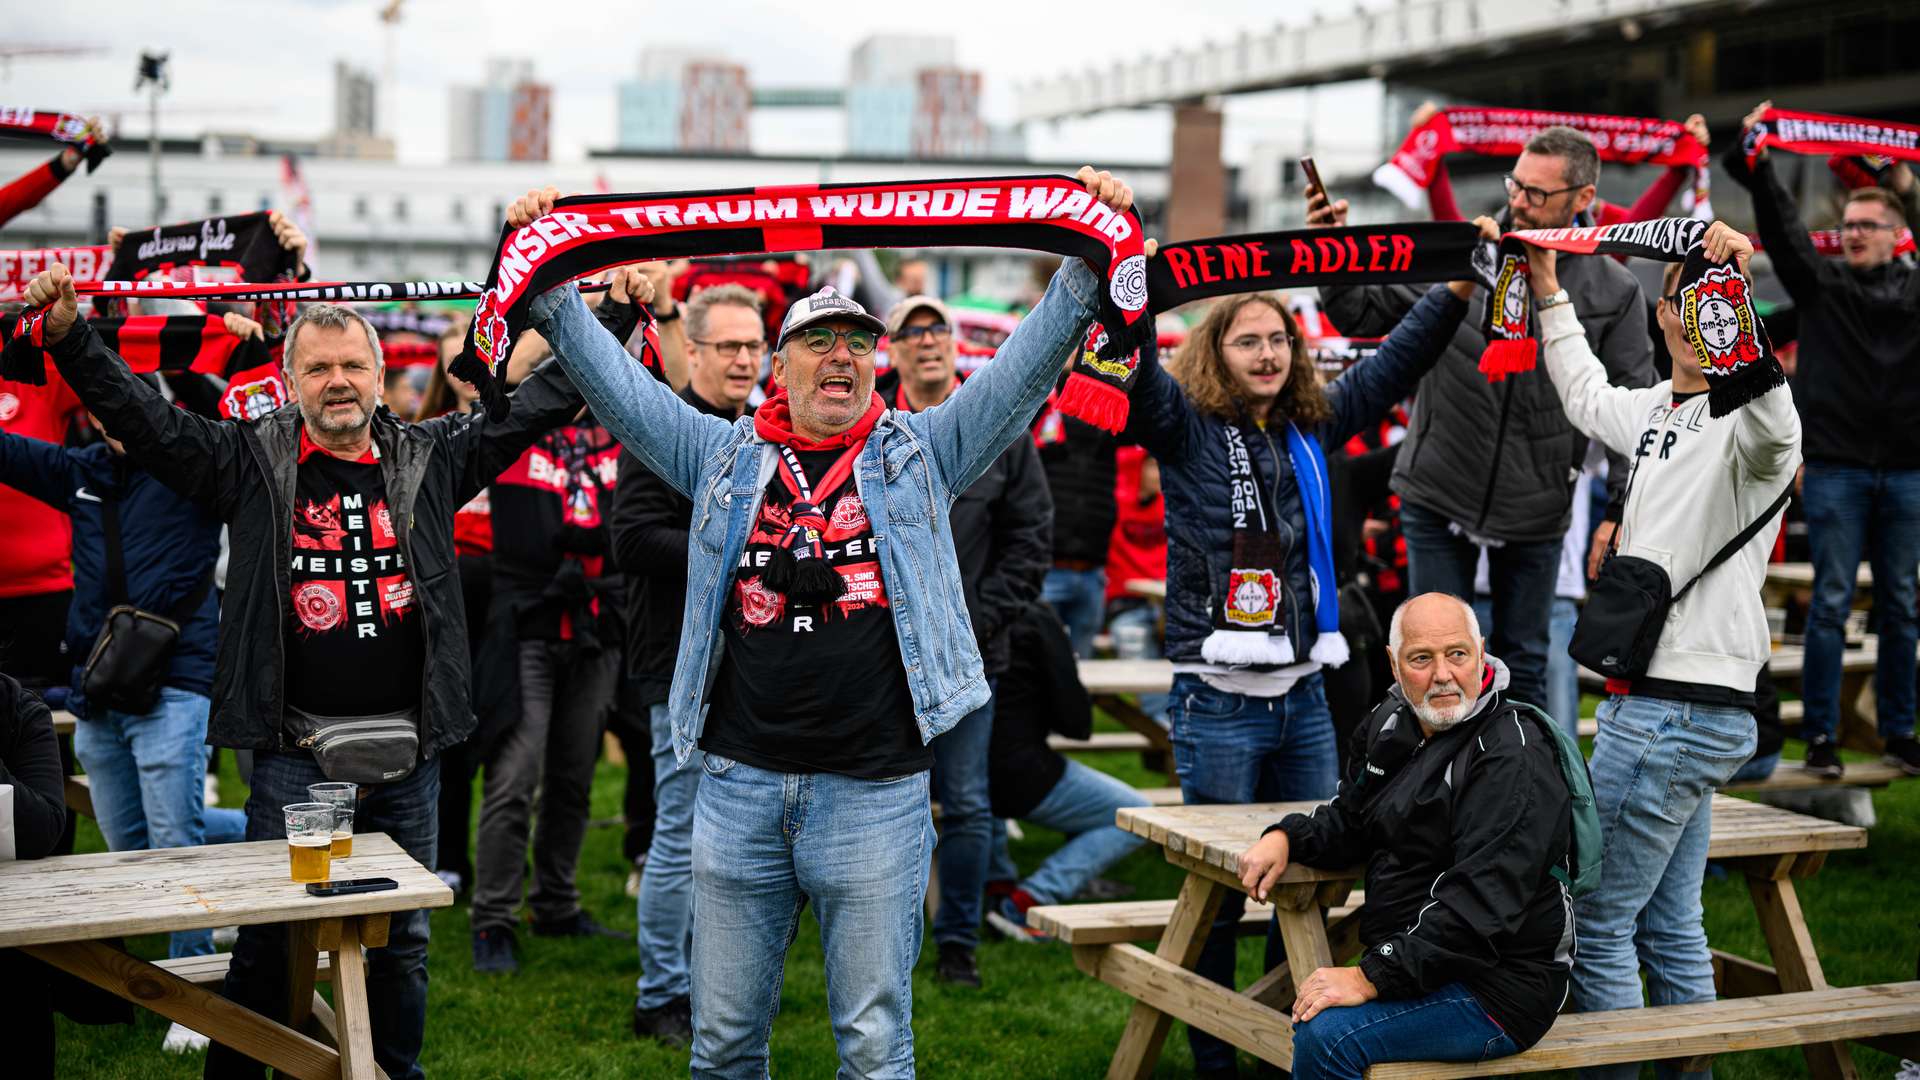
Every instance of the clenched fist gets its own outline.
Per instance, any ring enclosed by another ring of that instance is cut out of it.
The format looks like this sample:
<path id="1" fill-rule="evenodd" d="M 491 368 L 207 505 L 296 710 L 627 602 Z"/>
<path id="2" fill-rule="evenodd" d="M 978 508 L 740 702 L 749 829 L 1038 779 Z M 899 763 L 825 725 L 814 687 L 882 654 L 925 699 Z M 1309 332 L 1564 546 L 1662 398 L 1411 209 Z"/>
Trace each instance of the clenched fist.
<path id="1" fill-rule="evenodd" d="M 67 334 L 78 320 L 78 300 L 69 269 L 63 264 L 56 263 L 38 275 L 30 282 L 24 295 L 25 302 L 29 308 L 52 304 L 44 324 L 44 336 L 48 345 L 59 343 Z"/>

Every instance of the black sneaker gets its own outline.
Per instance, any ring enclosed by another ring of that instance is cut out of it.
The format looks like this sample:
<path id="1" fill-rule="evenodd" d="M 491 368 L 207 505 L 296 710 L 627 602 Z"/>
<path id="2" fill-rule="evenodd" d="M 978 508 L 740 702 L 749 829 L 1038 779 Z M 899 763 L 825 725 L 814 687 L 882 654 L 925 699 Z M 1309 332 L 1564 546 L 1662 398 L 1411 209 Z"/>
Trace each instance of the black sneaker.
<path id="1" fill-rule="evenodd" d="M 688 1049 L 692 1036 L 690 998 L 682 996 L 654 1009 L 642 1009 L 636 1006 L 634 1010 L 633 1029 L 637 1037 L 655 1040 L 677 1050 Z"/>
<path id="2" fill-rule="evenodd" d="M 476 973 L 509 974 L 516 972 L 518 967 L 515 955 L 515 933 L 509 928 L 490 928 L 473 931 L 473 966 Z"/>
<path id="3" fill-rule="evenodd" d="M 975 989 L 981 988 L 982 983 L 978 972 L 973 949 L 957 943 L 946 943 L 939 946 L 939 957 L 936 972 L 937 979 L 942 982 Z"/>
<path id="4" fill-rule="evenodd" d="M 1908 776 L 1920 776 L 1920 741 L 1911 735 L 1889 737 L 1886 741 L 1883 759 L 1885 763 L 1897 766 Z"/>
<path id="5" fill-rule="evenodd" d="M 1099 901 L 1108 901 L 1123 900 L 1133 896 L 1137 891 L 1135 886 L 1101 877 L 1095 877 L 1088 880 L 1074 896 L 1074 900 Z"/>
<path id="6" fill-rule="evenodd" d="M 540 937 L 599 937 L 622 940 L 632 936 L 607 927 L 599 923 L 582 910 L 565 919 L 544 922 L 536 921 L 532 924 L 533 934 Z"/>
<path id="7" fill-rule="evenodd" d="M 1817 736 L 1808 740 L 1803 766 L 1808 771 L 1822 777 L 1838 779 L 1844 775 L 1844 766 L 1839 759 L 1833 739 L 1828 736 Z"/>

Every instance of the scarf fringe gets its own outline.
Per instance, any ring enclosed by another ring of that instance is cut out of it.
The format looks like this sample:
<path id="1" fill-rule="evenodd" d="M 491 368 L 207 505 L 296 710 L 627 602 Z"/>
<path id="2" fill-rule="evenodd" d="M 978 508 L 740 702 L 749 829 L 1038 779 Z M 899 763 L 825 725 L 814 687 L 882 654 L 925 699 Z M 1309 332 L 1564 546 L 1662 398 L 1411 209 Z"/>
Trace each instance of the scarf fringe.
<path id="1" fill-rule="evenodd" d="M 486 407 L 489 420 L 498 423 L 510 416 L 511 401 L 489 366 L 472 353 L 470 344 L 447 367 L 448 374 L 474 385 Z"/>
<path id="2" fill-rule="evenodd" d="M 1058 397 L 1057 411 L 1117 435 L 1125 428 L 1130 411 L 1129 396 L 1125 390 L 1081 372 L 1070 373 Z"/>
<path id="3" fill-rule="evenodd" d="M 1717 419 L 1729 415 L 1773 390 L 1786 385 L 1787 377 L 1777 358 L 1769 355 L 1764 364 L 1757 364 L 1749 371 L 1733 376 L 1709 389 L 1708 398 L 1710 416 Z"/>
<path id="4" fill-rule="evenodd" d="M 1202 643 L 1202 657 L 1209 662 L 1228 665 L 1281 665 L 1292 664 L 1296 658 L 1293 647 L 1287 635 L 1256 631 L 1213 630 Z"/>
<path id="5" fill-rule="evenodd" d="M 1536 368 L 1538 344 L 1536 339 L 1528 337 L 1514 340 L 1490 340 L 1480 359 L 1478 367 L 1490 383 L 1500 383 L 1507 375 L 1532 371 Z"/>
<path id="6" fill-rule="evenodd" d="M 1375 169 L 1371 176 L 1372 181 L 1392 195 L 1410 210 L 1424 213 L 1428 208 L 1428 190 L 1396 164 L 1390 161 Z"/>
<path id="7" fill-rule="evenodd" d="M 1330 668 L 1340 668 L 1352 658 L 1349 644 L 1342 633 L 1335 631 L 1330 633 L 1322 631 L 1309 652 L 1310 659 Z"/>

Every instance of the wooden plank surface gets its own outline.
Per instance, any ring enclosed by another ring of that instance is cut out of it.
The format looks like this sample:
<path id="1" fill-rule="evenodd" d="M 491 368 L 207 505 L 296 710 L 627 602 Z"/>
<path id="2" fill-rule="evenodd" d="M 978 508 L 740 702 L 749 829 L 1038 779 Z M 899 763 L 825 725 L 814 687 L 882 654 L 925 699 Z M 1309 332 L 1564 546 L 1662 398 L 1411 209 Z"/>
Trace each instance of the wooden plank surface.
<path id="1" fill-rule="evenodd" d="M 383 833 L 356 835 L 354 857 L 335 865 L 335 876 L 390 877 L 399 882 L 399 889 L 330 898 L 309 897 L 303 885 L 290 881 L 287 844 L 282 840 L 157 850 L 99 853 L 0 864 L 0 948 L 237 925 L 318 919 L 452 906 L 454 894 L 433 874 L 412 859 Z"/>
<path id="2" fill-rule="evenodd" d="M 1314 803 L 1275 803 L 1269 804 L 1123 808 L 1115 816 L 1119 827 L 1163 846 L 1166 850 L 1226 871 L 1233 871 L 1239 856 L 1256 842 L 1264 829 L 1289 814 L 1311 812 Z M 1867 830 L 1724 795 L 1714 796 L 1709 858 L 1721 859 L 1861 848 L 1867 845 Z M 1327 870 L 1293 864 L 1282 874 L 1282 883 L 1357 877 L 1359 869 Z"/>
<path id="3" fill-rule="evenodd" d="M 1174 909 L 1175 900 L 1140 900 L 1035 906 L 1026 913 L 1029 925 L 1069 945 L 1095 945 L 1129 941 L 1154 941 L 1161 937 Z M 1264 931 L 1272 914 L 1271 906 L 1248 898 L 1240 922 L 1241 933 Z M 1331 922 L 1353 914 L 1365 902 L 1364 892 L 1355 891 L 1345 904 L 1328 910 L 1326 918 Z"/>
<path id="4" fill-rule="evenodd" d="M 1084 741 L 1057 735 L 1048 738 L 1048 748 L 1058 752 L 1143 752 L 1156 749 L 1155 744 L 1146 735 L 1136 732 L 1094 732 Z"/>
<path id="5" fill-rule="evenodd" d="M 1167 592 L 1166 582 L 1161 579 L 1135 578 L 1124 581 L 1123 588 L 1127 594 L 1163 602 Z"/>
<path id="6" fill-rule="evenodd" d="M 1084 659 L 1077 662 L 1080 680 L 1091 695 L 1165 693 L 1170 689 L 1173 677 L 1173 663 L 1163 659 Z"/>
<path id="7" fill-rule="evenodd" d="M 75 731 L 77 720 L 74 714 L 65 710 L 56 710 L 51 713 L 52 722 L 56 735 L 71 735 Z"/>
<path id="8" fill-rule="evenodd" d="M 1783 760 L 1768 780 L 1727 785 L 1722 791 L 1737 793 L 1806 790 L 1823 788 L 1884 787 L 1897 780 L 1906 779 L 1906 775 L 1899 767 L 1881 762 L 1846 762 L 1844 777 L 1835 779 L 1808 772 L 1798 761 Z"/>
<path id="9" fill-rule="evenodd" d="M 1768 585 L 1789 588 L 1809 588 L 1813 585 L 1814 572 L 1811 562 L 1769 563 L 1766 570 L 1766 581 Z M 1856 572 L 1856 588 L 1870 588 L 1873 581 L 1870 564 L 1862 561 Z"/>

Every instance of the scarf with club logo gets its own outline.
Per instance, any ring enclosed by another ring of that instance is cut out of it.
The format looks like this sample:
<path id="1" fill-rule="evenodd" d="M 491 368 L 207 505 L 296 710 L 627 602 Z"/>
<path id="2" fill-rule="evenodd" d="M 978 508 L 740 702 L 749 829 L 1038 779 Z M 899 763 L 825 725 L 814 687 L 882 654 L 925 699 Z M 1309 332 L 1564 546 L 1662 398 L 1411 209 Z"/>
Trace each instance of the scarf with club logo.
<path id="1" fill-rule="evenodd" d="M 1775 108 L 1766 110 L 1746 132 L 1743 147 L 1750 168 L 1762 149 L 1776 149 L 1799 154 L 1824 155 L 1869 155 L 1920 162 L 1920 126 L 1889 121 L 1863 119 L 1831 114 L 1803 112 Z"/>
<path id="2" fill-rule="evenodd" d="M 1491 382 L 1534 368 L 1538 343 L 1531 335 L 1532 291 L 1528 280 L 1527 251 L 1528 244 L 1568 253 L 1634 256 L 1684 264 L 1676 291 L 1686 332 L 1709 385 L 1709 412 L 1715 418 L 1724 416 L 1787 381 L 1754 308 L 1751 283 L 1734 262 L 1714 264 L 1707 260 L 1702 242 L 1709 224 L 1696 219 L 1666 218 L 1608 226 L 1529 230 L 1509 233 L 1501 240 L 1483 328 L 1489 342 L 1479 366 Z"/>
<path id="3" fill-rule="evenodd" d="M 1259 436 L 1251 420 L 1221 428 L 1226 442 L 1233 537 L 1232 559 L 1223 591 L 1211 604 L 1213 629 L 1202 643 L 1202 657 L 1210 662 L 1231 665 L 1288 665 L 1299 660 L 1285 621 L 1285 563 L 1275 512 L 1266 495 L 1269 489 L 1248 451 L 1248 440 Z M 1350 658 L 1349 646 L 1339 629 L 1339 608 L 1332 554 L 1330 488 L 1323 449 L 1289 420 L 1286 425 L 1287 451 L 1305 513 L 1314 623 L 1318 634 L 1307 659 L 1337 668 Z"/>
<path id="4" fill-rule="evenodd" d="M 1412 209 L 1423 209 L 1435 174 L 1434 165 L 1448 153 L 1463 152 L 1506 158 L 1518 157 L 1532 136 L 1549 126 L 1568 126 L 1589 136 L 1601 161 L 1633 164 L 1690 165 L 1702 176 L 1708 169 L 1708 151 L 1678 122 L 1660 119 L 1519 109 L 1447 107 L 1413 129 L 1389 162 L 1376 169 L 1371 179 Z"/>
<path id="5" fill-rule="evenodd" d="M 90 175 L 112 151 L 103 131 L 79 115 L 14 106 L 0 106 L 0 137 L 16 139 L 50 141 L 76 148 L 87 163 Z"/>
<path id="6" fill-rule="evenodd" d="M 86 320 L 107 347 L 122 356 L 134 373 L 156 372 L 168 375 L 200 374 L 228 378 L 241 371 L 269 361 L 270 344 L 259 339 L 242 339 L 229 333 L 221 317 L 205 315 L 115 317 Z M 39 308 L 0 318 L 0 340 L 6 343 L 0 368 L 0 377 L 35 385 L 45 385 L 46 373 L 42 358 L 45 308 Z M 34 351 L 15 350 L 15 342 L 33 338 Z M 32 362 L 14 366 L 11 358 L 30 355 Z M 81 324 L 77 323 L 71 332 L 78 332 Z"/>
<path id="7" fill-rule="evenodd" d="M 126 282 L 172 279 L 189 282 L 273 282 L 292 275 L 294 254 L 281 246 L 270 225 L 268 212 L 260 211 L 125 232 L 115 250 L 106 280 Z"/>
<path id="8" fill-rule="evenodd" d="M 835 505 L 853 489 L 852 472 L 874 426 L 885 409 L 879 394 L 872 394 L 867 411 L 846 431 L 821 441 L 808 440 L 792 429 L 788 395 L 783 391 L 754 412 L 755 433 L 776 446 L 779 458 L 774 471 L 791 497 L 781 521 L 774 508 L 763 502 L 760 513 L 773 526 L 784 529 L 764 566 L 741 566 L 742 580 L 757 576 L 762 587 L 784 595 L 790 604 L 809 607 L 830 603 L 845 593 L 845 578 L 827 562 L 823 541 Z M 795 451 L 841 450 L 839 455 L 817 484 L 809 483 Z"/>

